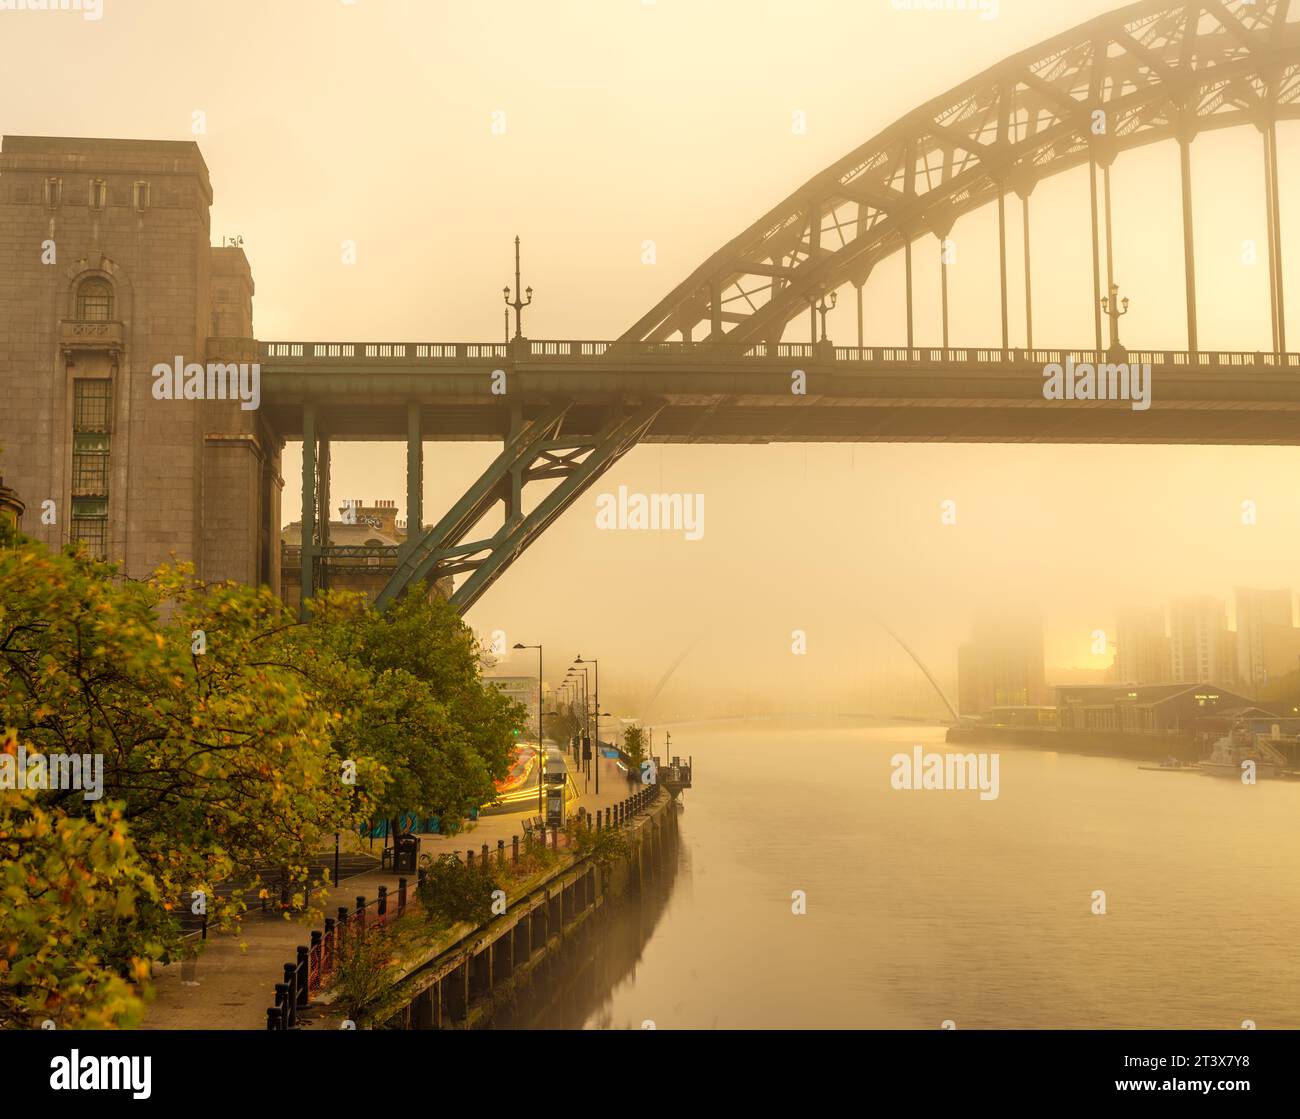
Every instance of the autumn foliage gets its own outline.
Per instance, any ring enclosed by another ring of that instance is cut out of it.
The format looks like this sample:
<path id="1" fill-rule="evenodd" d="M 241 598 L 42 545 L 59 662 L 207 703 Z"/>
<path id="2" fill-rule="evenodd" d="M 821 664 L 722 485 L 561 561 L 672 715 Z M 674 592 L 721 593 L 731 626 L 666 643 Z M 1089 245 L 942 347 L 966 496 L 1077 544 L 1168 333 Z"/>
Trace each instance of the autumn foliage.
<path id="1" fill-rule="evenodd" d="M 203 587 L 184 566 L 163 568 L 139 582 L 81 553 L 58 554 L 20 538 L 0 541 L 0 720 L 6 752 L 103 754 L 104 799 L 89 802 L 80 790 L 0 790 L 0 1026 L 132 1026 L 142 1019 L 151 959 L 169 963 L 185 952 L 178 916 L 196 893 L 207 898 L 209 925 L 230 927 L 273 867 L 300 911 L 312 906 L 306 859 L 367 819 L 407 811 L 455 820 L 493 798 L 493 779 L 505 773 L 515 712 L 500 694 L 481 685 L 479 651 L 471 633 L 446 603 L 414 595 L 381 618 L 355 596 L 325 595 L 310 622 L 303 624 L 267 589 L 228 584 Z"/>

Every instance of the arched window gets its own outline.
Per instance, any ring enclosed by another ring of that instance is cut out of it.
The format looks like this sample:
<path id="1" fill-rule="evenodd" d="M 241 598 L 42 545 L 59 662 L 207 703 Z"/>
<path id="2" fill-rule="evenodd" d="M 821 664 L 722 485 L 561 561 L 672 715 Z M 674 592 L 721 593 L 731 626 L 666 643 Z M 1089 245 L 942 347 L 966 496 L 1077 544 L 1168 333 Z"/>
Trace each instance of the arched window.
<path id="1" fill-rule="evenodd" d="M 78 321 L 111 321 L 113 314 L 113 293 L 111 285 L 102 278 L 93 277 L 84 281 L 78 289 L 76 303 L 76 313 Z"/>

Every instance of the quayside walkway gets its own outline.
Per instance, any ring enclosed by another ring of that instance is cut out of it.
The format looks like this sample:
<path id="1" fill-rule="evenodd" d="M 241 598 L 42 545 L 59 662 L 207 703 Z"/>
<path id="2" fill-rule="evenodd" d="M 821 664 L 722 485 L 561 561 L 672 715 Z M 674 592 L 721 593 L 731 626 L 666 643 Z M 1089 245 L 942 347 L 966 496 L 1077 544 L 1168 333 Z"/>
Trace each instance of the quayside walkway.
<path id="1" fill-rule="evenodd" d="M 195 967 L 178 964 L 154 967 L 155 997 L 146 1010 L 142 1028 L 162 1030 L 209 1029 L 266 1029 L 266 1007 L 273 1002 L 275 982 L 280 978 L 284 963 L 293 960 L 298 946 L 307 943 L 312 928 L 319 926 L 298 920 L 269 919 L 250 914 L 240 935 L 211 933 Z M 523 823 L 539 813 L 535 802 L 520 810 L 481 816 L 470 829 L 453 836 L 421 834 L 421 854 L 434 855 L 444 852 L 479 852 L 485 843 L 493 853 L 501 839 L 509 851 L 512 836 L 523 836 Z M 639 786 L 629 785 L 624 771 L 611 759 L 599 758 L 601 793 L 582 792 L 585 782 L 570 757 L 568 763 L 578 794 L 575 805 L 591 812 L 612 808 Z M 339 906 L 354 907 L 358 896 L 374 899 L 382 885 L 395 896 L 399 877 L 407 877 L 410 890 L 415 888 L 415 874 L 399 875 L 385 869 L 359 874 L 331 887 L 323 911 L 332 915 Z"/>

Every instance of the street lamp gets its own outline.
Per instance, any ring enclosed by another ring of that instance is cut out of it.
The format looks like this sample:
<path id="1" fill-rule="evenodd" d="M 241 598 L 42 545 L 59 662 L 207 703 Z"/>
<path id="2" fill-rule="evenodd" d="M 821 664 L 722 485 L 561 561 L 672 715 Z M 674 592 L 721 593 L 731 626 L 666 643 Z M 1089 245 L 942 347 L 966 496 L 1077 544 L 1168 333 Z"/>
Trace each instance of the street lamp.
<path id="1" fill-rule="evenodd" d="M 837 305 L 837 292 L 828 290 L 825 284 L 821 283 L 817 287 L 815 295 L 807 297 L 815 313 L 819 314 L 821 318 L 821 343 L 827 343 L 826 318 L 828 311 Z"/>
<path id="2" fill-rule="evenodd" d="M 515 298 L 511 300 L 511 290 L 509 286 L 503 287 L 503 295 L 507 307 L 515 310 L 516 321 L 515 340 L 522 339 L 521 325 L 521 312 L 523 308 L 531 304 L 533 289 L 529 287 L 525 289 L 526 299 L 521 301 L 519 297 L 520 285 L 520 238 L 516 235 L 515 242 L 515 255 L 516 259 L 515 270 Z"/>
<path id="3" fill-rule="evenodd" d="M 595 794 L 599 794 L 600 749 L 599 734 L 599 721 L 600 717 L 598 660 L 592 659 L 586 661 L 579 655 L 575 660 L 575 665 L 590 663 L 593 667 L 594 673 L 595 710 L 594 751 L 593 757 L 595 765 Z"/>
<path id="4" fill-rule="evenodd" d="M 583 728 L 582 732 L 584 736 L 590 736 L 590 725 L 589 720 L 590 708 L 588 700 L 588 683 L 587 670 L 585 666 L 580 671 L 571 665 L 569 673 L 576 685 L 581 679 L 582 687 L 582 702 Z M 584 774 L 589 778 L 589 773 L 584 764 Z"/>
<path id="5" fill-rule="evenodd" d="M 1122 299 L 1118 298 L 1119 289 L 1117 284 L 1111 283 L 1108 296 L 1102 297 L 1101 304 L 1103 311 L 1108 315 L 1110 322 L 1111 345 L 1109 353 L 1113 355 L 1122 349 L 1119 337 L 1119 319 L 1128 313 L 1130 300 L 1126 297 Z"/>
<path id="6" fill-rule="evenodd" d="M 543 744 L 542 717 L 542 694 L 543 690 L 542 669 L 543 657 L 542 644 L 528 645 L 517 643 L 512 647 L 517 650 L 537 649 L 539 656 L 538 680 L 539 684 L 538 705 L 538 756 L 537 760 L 538 770 L 538 782 L 539 814 L 545 816 L 544 796 L 545 753 Z"/>

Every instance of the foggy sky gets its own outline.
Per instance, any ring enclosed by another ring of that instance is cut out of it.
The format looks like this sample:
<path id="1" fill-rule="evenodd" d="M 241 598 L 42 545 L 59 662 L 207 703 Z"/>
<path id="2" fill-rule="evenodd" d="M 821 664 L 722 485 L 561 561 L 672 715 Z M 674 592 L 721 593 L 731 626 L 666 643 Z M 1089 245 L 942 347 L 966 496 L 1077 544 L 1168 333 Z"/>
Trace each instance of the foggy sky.
<path id="1" fill-rule="evenodd" d="M 261 340 L 494 341 L 502 337 L 501 287 L 513 283 L 513 235 L 523 237 L 524 282 L 536 290 L 523 324 L 530 338 L 615 338 L 706 257 L 811 176 L 921 103 L 1006 57 L 1117 6 L 1107 0 L 1003 0 L 996 21 L 958 12 L 895 11 L 888 0 L 567 0 L 479 3 L 307 0 L 206 3 L 107 0 L 99 23 L 72 13 L 0 13 L 7 50 L 0 85 L 5 133 L 198 140 L 215 187 L 212 236 L 242 235 L 256 283 L 254 327 Z M 1113 631 L 1115 606 L 1300 583 L 1300 452 L 1295 449 L 842 444 L 636 448 L 553 526 L 468 614 L 475 629 L 547 646 L 548 679 L 579 653 L 601 658 L 603 695 L 629 709 L 690 640 L 700 641 L 672 685 L 692 710 L 721 695 L 829 696 L 858 711 L 869 673 L 919 676 L 870 622 L 879 613 L 948 681 L 975 607 L 1010 598 L 1042 602 L 1049 665 L 1103 667 L 1089 649 L 1093 629 Z M 1261 142 L 1254 129 L 1202 136 L 1193 147 L 1202 348 L 1269 348 Z M 1122 327 L 1129 346 L 1185 347 L 1177 149 L 1167 143 L 1121 157 L 1114 170 L 1116 277 L 1133 306 Z M 1034 333 L 1038 346 L 1092 346 L 1087 177 L 1081 170 L 1042 183 L 1033 195 Z M 996 213 L 989 207 L 958 222 L 950 289 L 952 345 L 998 344 Z M 705 494 L 705 535 L 597 530 L 594 499 L 618 488 Z M 403 447 L 334 444 L 334 495 L 405 502 Z M 425 520 L 435 520 L 497 451 L 489 443 L 427 445 Z M 867 286 L 867 345 L 905 343 L 901 255 L 875 270 Z M 917 242 L 917 342 L 939 344 L 937 243 Z M 1294 243 L 1300 128 L 1280 126 L 1284 245 Z M 1011 343 L 1024 344 L 1019 202 L 1008 202 Z M 284 521 L 299 517 L 299 449 L 284 452 Z M 857 342 L 851 288 L 828 320 L 835 342 Z M 1300 336 L 1300 275 L 1286 282 L 1292 340 Z M 941 501 L 957 502 L 958 525 L 940 524 Z M 1259 243 L 1259 264 L 1241 264 L 1244 239 Z M 807 632 L 808 655 L 791 655 L 794 629 Z M 82 82 L 50 82 L 52 59 Z M 1242 525 L 1242 501 L 1257 502 L 1258 525 Z M 357 264 L 340 263 L 341 241 L 357 242 Z M 791 323 L 786 338 L 807 341 L 806 316 Z M 495 110 L 506 111 L 506 135 L 489 130 Z M 207 134 L 192 135 L 193 111 L 206 113 Z M 655 240 L 656 264 L 641 263 L 644 240 Z M 793 112 L 807 113 L 807 135 L 792 132 Z M 529 672 L 535 653 L 504 666 Z"/>

